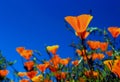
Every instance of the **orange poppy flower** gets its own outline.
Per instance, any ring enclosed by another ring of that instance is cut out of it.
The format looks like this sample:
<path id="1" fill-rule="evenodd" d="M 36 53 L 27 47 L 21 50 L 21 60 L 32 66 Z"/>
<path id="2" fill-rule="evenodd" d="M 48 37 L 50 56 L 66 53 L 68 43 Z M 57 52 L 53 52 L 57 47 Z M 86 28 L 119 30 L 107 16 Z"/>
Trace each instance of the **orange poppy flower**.
<path id="1" fill-rule="evenodd" d="M 77 33 L 81 33 L 85 31 L 86 31 L 87 28 L 89 24 L 93 17 L 93 16 L 86 14 L 81 14 L 83 15 L 75 16 L 69 16 L 65 17 L 65 19 L 73 28 Z"/>
<path id="2" fill-rule="evenodd" d="M 104 58 L 104 54 L 98 53 L 93 53 L 92 56 L 92 60 L 99 59 L 100 60 Z"/>
<path id="3" fill-rule="evenodd" d="M 112 72 L 115 74 L 117 74 L 120 79 L 120 69 L 119 71 L 120 67 L 120 59 L 118 59 L 116 60 L 112 61 L 114 60 L 108 60 L 104 61 L 104 64 L 107 65 L 107 66 L 110 70 Z"/>
<path id="4" fill-rule="evenodd" d="M 61 72 L 61 78 L 64 79 L 66 78 L 66 74 L 68 73 L 65 72 Z"/>
<path id="5" fill-rule="evenodd" d="M 69 62 L 70 60 L 70 58 L 65 58 L 67 59 L 60 59 L 60 62 L 61 64 L 66 66 Z"/>
<path id="6" fill-rule="evenodd" d="M 0 77 L 4 77 L 10 72 L 8 70 L 0 70 Z"/>
<path id="7" fill-rule="evenodd" d="M 66 72 L 62 72 L 58 73 L 59 72 L 55 73 L 55 75 L 58 80 L 65 79 L 66 77 Z"/>
<path id="8" fill-rule="evenodd" d="M 112 56 L 113 52 L 111 49 L 110 51 L 106 51 L 106 53 L 108 56 Z"/>
<path id="9" fill-rule="evenodd" d="M 24 50 L 20 55 L 26 59 L 27 60 L 29 60 L 31 58 L 33 51 L 31 50 Z"/>
<path id="10" fill-rule="evenodd" d="M 76 61 L 72 61 L 72 63 L 74 66 L 78 66 L 79 64 L 79 60 L 74 60 Z"/>
<path id="11" fill-rule="evenodd" d="M 76 53 L 81 56 L 84 56 L 86 54 L 87 50 L 82 49 L 84 50 L 82 50 L 76 49 Z"/>
<path id="12" fill-rule="evenodd" d="M 96 49 L 100 48 L 100 42 L 98 41 L 87 41 L 87 43 L 92 50 L 96 50 Z"/>
<path id="13" fill-rule="evenodd" d="M 98 77 L 99 73 L 98 75 L 98 72 L 89 70 L 90 71 L 86 71 L 84 74 L 88 77 Z"/>
<path id="14" fill-rule="evenodd" d="M 48 66 L 48 64 L 40 64 L 36 66 L 38 67 L 37 68 L 42 72 L 44 72 Z"/>
<path id="15" fill-rule="evenodd" d="M 119 79 L 120 77 L 120 69 L 119 71 L 120 67 L 120 60 L 116 60 L 115 59 L 114 64 L 112 68 L 112 72 L 117 75 L 118 75 Z"/>
<path id="16" fill-rule="evenodd" d="M 87 59 L 87 56 L 82 56 L 84 61 L 87 61 L 88 57 Z"/>
<path id="17" fill-rule="evenodd" d="M 27 79 L 23 79 L 18 82 L 31 82 Z"/>
<path id="18" fill-rule="evenodd" d="M 51 54 L 56 55 L 56 53 L 59 47 L 59 45 L 54 45 L 52 46 L 47 46 L 47 51 L 53 53 Z"/>
<path id="19" fill-rule="evenodd" d="M 50 59 L 50 63 L 53 65 L 55 65 L 53 66 L 57 68 L 60 63 L 61 58 L 57 55 L 55 55 Z"/>
<path id="20" fill-rule="evenodd" d="M 105 60 L 103 63 L 111 70 L 112 70 L 112 68 L 113 60 Z"/>
<path id="21" fill-rule="evenodd" d="M 113 37 L 113 38 L 117 38 L 119 36 L 120 32 L 120 28 L 116 27 L 109 27 L 108 30 L 111 34 Z"/>
<path id="22" fill-rule="evenodd" d="M 26 72 L 26 76 L 31 79 L 37 75 L 38 71 L 29 71 L 31 72 Z"/>
<path id="23" fill-rule="evenodd" d="M 92 60 L 94 60 L 98 58 L 98 54 L 97 53 L 93 53 L 92 56 Z"/>
<path id="24" fill-rule="evenodd" d="M 31 50 L 25 50 L 25 48 L 23 47 L 20 47 L 16 48 L 16 51 L 23 57 L 27 60 L 29 60 L 33 53 L 33 51 Z"/>
<path id="25" fill-rule="evenodd" d="M 18 72 L 18 76 L 23 77 L 26 75 L 26 72 Z"/>
<path id="26" fill-rule="evenodd" d="M 86 30 L 89 24 L 93 17 L 93 16 L 86 14 L 81 14 L 83 15 L 75 16 L 69 16 L 65 17 L 65 20 L 72 26 L 75 31 L 76 36 L 78 36 L 82 39 L 86 39 L 89 34 L 89 32 L 86 32 Z"/>
<path id="27" fill-rule="evenodd" d="M 49 61 L 44 61 L 44 63 L 47 67 L 51 64 L 50 63 Z"/>
<path id="28" fill-rule="evenodd" d="M 29 62 L 25 62 L 24 65 L 27 69 L 29 71 L 33 69 L 34 63 L 33 61 L 27 61 Z"/>
<path id="29" fill-rule="evenodd" d="M 38 75 L 34 77 L 30 80 L 32 80 L 32 82 L 43 82 L 43 75 L 41 74 L 39 75 Z"/>
<path id="30" fill-rule="evenodd" d="M 83 50 L 85 49 L 81 50 L 77 49 L 76 52 L 78 55 L 82 56 L 85 61 L 90 58 L 89 54 L 87 57 L 86 54 L 87 50 Z"/>
<path id="31" fill-rule="evenodd" d="M 101 42 L 100 45 L 101 52 L 102 50 L 103 52 L 106 51 L 108 47 L 108 43 L 106 42 Z"/>
<path id="32" fill-rule="evenodd" d="M 82 55 L 82 51 L 78 49 L 76 49 L 76 53 L 79 55 Z"/>
<path id="33" fill-rule="evenodd" d="M 98 53 L 98 59 L 100 60 L 104 58 L 105 57 L 104 54 Z"/>
<path id="34" fill-rule="evenodd" d="M 117 66 L 113 68 L 112 71 L 112 72 L 118 76 L 120 79 L 120 67 Z"/>
<path id="35" fill-rule="evenodd" d="M 51 72 L 56 72 L 58 67 L 57 67 L 50 65 L 49 68 Z"/>
<path id="36" fill-rule="evenodd" d="M 22 53 L 25 49 L 24 47 L 17 47 L 16 50 L 18 53 Z"/>

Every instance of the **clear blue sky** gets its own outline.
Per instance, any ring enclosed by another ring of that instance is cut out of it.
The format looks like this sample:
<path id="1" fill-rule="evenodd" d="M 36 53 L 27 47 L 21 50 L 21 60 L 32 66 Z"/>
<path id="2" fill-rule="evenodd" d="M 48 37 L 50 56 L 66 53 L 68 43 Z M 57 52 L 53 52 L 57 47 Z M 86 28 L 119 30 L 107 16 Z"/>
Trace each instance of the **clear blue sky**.
<path id="1" fill-rule="evenodd" d="M 120 26 L 120 0 L 0 0 L 0 46 L 0 50 L 2 50 L 3 55 L 9 60 L 18 60 L 18 61 L 15 65 L 15 69 L 21 70 L 21 61 L 20 57 L 16 51 L 15 52 L 16 47 L 23 46 L 27 48 L 28 49 L 38 50 L 42 53 L 45 58 L 47 55 L 45 51 L 45 45 L 50 45 L 57 44 L 61 45 L 57 53 L 63 57 L 71 56 L 70 57 L 74 56 L 74 52 L 72 48 L 67 46 L 76 38 L 71 32 L 70 32 L 66 29 L 64 21 L 64 17 L 70 15 L 76 16 L 81 14 L 85 14 L 89 13 L 89 10 L 92 9 L 92 13 L 93 17 L 94 17 L 89 26 L 96 26 L 100 28 L 111 26 Z"/>

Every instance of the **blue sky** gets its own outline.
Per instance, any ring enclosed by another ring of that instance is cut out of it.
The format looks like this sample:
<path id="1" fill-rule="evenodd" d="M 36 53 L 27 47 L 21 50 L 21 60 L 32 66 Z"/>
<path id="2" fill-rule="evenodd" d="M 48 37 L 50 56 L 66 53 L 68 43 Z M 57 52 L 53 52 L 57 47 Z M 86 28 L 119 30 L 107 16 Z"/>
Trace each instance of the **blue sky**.
<path id="1" fill-rule="evenodd" d="M 64 17 L 69 15 L 76 16 L 82 14 L 88 14 L 90 9 L 92 9 L 93 20 L 91 22 L 89 26 L 96 26 L 100 28 L 106 28 L 110 26 L 120 26 L 120 4 L 119 6 L 120 1 L 118 0 L 0 0 L 0 39 L 1 37 L 0 44 L 0 50 L 2 50 L 3 55 L 9 60 L 18 60 L 19 63 L 16 63 L 15 66 L 16 69 L 21 70 L 21 61 L 20 57 L 16 51 L 15 52 L 16 47 L 23 46 L 27 48 L 28 49 L 38 50 L 42 53 L 44 57 L 48 57 L 45 51 L 45 45 L 51 45 L 56 44 L 60 45 L 60 47 L 58 51 L 58 54 L 62 57 L 66 57 L 68 56 L 73 57 L 74 53 L 73 49 L 71 47 L 67 46 L 76 38 L 71 32 L 67 31 L 67 30 L 65 26 Z"/>

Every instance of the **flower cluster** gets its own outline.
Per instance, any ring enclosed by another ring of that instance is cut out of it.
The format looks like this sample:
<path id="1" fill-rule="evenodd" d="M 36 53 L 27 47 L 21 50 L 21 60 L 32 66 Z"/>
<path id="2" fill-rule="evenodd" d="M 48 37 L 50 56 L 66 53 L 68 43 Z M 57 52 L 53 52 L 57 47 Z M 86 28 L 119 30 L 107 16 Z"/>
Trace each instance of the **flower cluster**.
<path id="1" fill-rule="evenodd" d="M 120 33 L 120 28 L 118 27 L 113 27 L 115 26 L 108 27 L 108 30 L 103 30 L 103 31 L 97 28 L 91 27 L 88 28 L 88 26 L 91 21 L 93 17 L 94 16 L 92 16 L 88 14 L 81 14 L 83 15 L 75 16 L 67 16 L 65 17 L 65 21 L 72 27 L 75 33 L 76 37 L 78 37 L 80 41 L 78 42 L 80 43 L 72 43 L 71 45 L 74 49 L 75 47 L 75 53 L 76 55 L 74 59 L 73 59 L 69 57 L 65 58 L 61 58 L 60 55 L 57 54 L 57 50 L 59 49 L 59 45 L 57 45 L 47 46 L 46 48 L 49 58 L 48 60 L 40 60 L 39 57 L 35 56 L 34 57 L 34 52 L 33 50 L 25 49 L 25 47 L 17 47 L 16 50 L 24 59 L 25 61 L 23 64 L 26 71 L 22 72 L 17 72 L 17 75 L 19 79 L 19 82 L 101 82 L 116 81 L 118 82 L 120 77 L 120 70 L 119 72 L 120 66 L 120 51 L 116 46 L 116 40 Z M 101 31 L 100 34 L 104 36 L 104 37 L 103 41 L 89 39 L 89 36 L 94 33 Z M 4 77 L 7 75 L 8 71 L 6 70 L 0 70 L 0 76 Z M 112 38 L 110 40 L 110 38 L 112 34 Z M 107 34 L 110 33 L 111 35 Z"/>

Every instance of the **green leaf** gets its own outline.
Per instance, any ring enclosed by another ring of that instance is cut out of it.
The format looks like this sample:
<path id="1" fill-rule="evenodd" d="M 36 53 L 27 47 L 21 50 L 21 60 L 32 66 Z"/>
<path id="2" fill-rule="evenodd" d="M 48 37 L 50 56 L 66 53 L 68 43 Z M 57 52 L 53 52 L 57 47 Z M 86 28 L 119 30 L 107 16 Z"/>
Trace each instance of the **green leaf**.
<path id="1" fill-rule="evenodd" d="M 34 50 L 34 52 L 38 54 L 39 56 L 43 55 L 37 50 Z"/>
<path id="2" fill-rule="evenodd" d="M 16 63 L 18 61 L 16 60 L 12 61 L 14 62 L 8 62 L 8 65 L 12 65 Z"/>
<path id="3" fill-rule="evenodd" d="M 86 29 L 88 30 L 86 31 L 91 32 L 95 31 L 99 31 L 101 30 L 96 27 L 90 27 Z"/>

